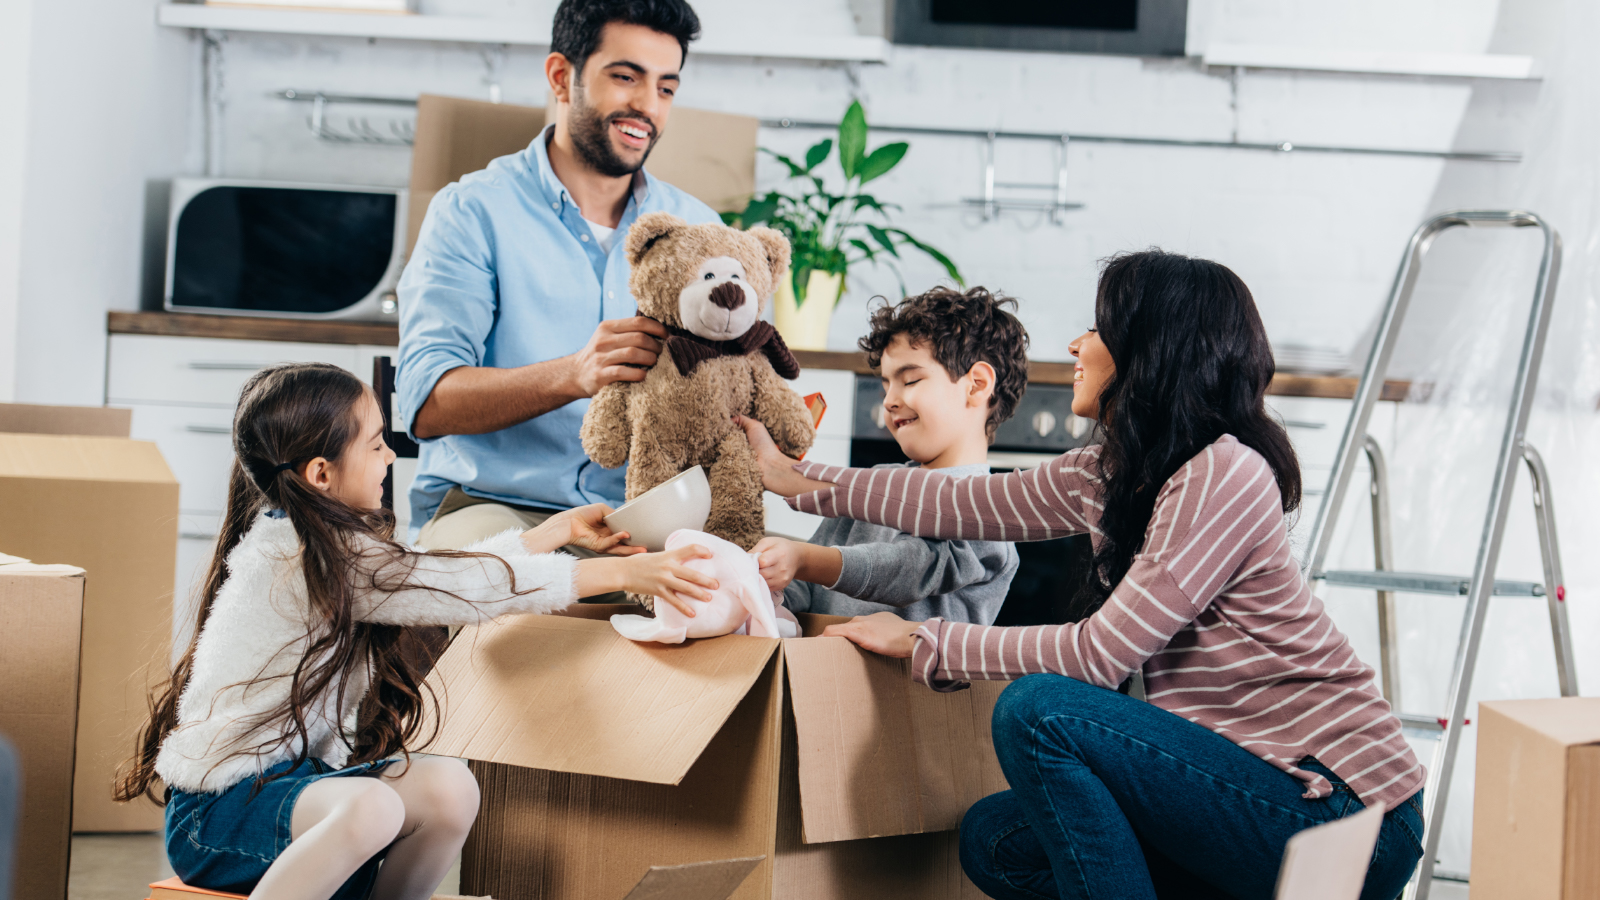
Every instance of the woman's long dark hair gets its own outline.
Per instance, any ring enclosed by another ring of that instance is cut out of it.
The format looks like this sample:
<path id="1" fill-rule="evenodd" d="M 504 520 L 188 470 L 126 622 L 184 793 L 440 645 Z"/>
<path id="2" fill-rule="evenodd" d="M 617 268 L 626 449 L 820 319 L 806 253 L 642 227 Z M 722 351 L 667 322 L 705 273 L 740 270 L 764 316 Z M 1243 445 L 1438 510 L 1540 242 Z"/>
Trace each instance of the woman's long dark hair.
<path id="1" fill-rule="evenodd" d="M 432 694 L 423 682 L 432 655 L 421 632 L 413 628 L 357 621 L 353 611 L 358 590 L 389 592 L 415 587 L 408 579 L 420 555 L 393 542 L 394 519 L 389 511 L 356 508 L 303 480 L 298 467 L 321 456 L 334 464 L 359 435 L 359 406 L 369 389 L 351 373 L 332 365 L 297 363 L 270 367 L 255 374 L 243 388 L 232 429 L 236 457 L 231 472 L 226 515 L 202 589 L 191 642 L 166 683 L 152 694 L 150 719 L 139 735 L 135 755 L 115 785 L 114 798 L 125 802 L 147 794 L 157 801 L 155 763 L 163 740 L 177 726 L 179 699 L 191 676 L 197 643 L 228 572 L 227 558 L 265 509 L 281 509 L 297 534 L 311 622 L 302 656 L 292 675 L 287 704 L 250 724 L 252 734 L 284 734 L 255 745 L 230 748 L 233 755 L 251 755 L 292 746 L 297 766 L 308 758 L 310 721 L 319 699 L 331 695 L 343 700 L 351 676 L 365 667 L 371 686 L 361 709 L 349 764 L 381 759 L 425 746 L 434 735 L 423 735 L 424 707 Z M 510 566 L 490 554 L 435 552 L 435 556 L 480 557 L 505 565 L 513 593 L 518 593 Z"/>
<path id="2" fill-rule="evenodd" d="M 1266 410 L 1264 398 L 1275 371 L 1273 354 L 1250 291 L 1234 272 L 1215 262 L 1152 249 L 1115 256 L 1106 262 L 1097 290 L 1095 320 L 1098 335 L 1110 353 L 1115 371 L 1099 397 L 1101 439 L 1098 473 L 1103 480 L 1101 540 L 1093 556 L 1088 588 L 1075 599 L 1079 619 L 1099 608 L 1128 571 L 1143 543 L 1161 487 L 1187 462 L 1226 433 L 1262 455 L 1275 474 L 1285 513 L 1297 508 L 1302 497 L 1299 465 L 1284 427 Z"/>

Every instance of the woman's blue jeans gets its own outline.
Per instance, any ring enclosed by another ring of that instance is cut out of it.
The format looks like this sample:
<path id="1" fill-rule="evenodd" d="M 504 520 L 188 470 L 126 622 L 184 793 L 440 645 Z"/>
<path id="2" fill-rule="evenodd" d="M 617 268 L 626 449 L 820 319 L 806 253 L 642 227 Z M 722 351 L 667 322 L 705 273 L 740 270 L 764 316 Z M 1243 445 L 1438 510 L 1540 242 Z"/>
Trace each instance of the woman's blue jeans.
<path id="1" fill-rule="evenodd" d="M 1323 800 L 1304 800 L 1305 784 L 1210 730 L 1144 702 L 1062 676 L 1033 674 L 1014 683 L 1002 693 L 993 715 L 993 742 L 1011 790 L 982 799 L 967 812 L 961 827 L 961 861 L 967 876 L 996 900 L 1137 900 L 1233 897 L 1271 899 L 1284 846 L 1294 833 L 1359 811 L 1365 805 L 1340 779 L 1312 759 L 1302 764 L 1332 780 L 1334 792 Z M 1421 792 L 1386 814 L 1361 900 L 1392 900 L 1400 894 L 1421 854 Z"/>

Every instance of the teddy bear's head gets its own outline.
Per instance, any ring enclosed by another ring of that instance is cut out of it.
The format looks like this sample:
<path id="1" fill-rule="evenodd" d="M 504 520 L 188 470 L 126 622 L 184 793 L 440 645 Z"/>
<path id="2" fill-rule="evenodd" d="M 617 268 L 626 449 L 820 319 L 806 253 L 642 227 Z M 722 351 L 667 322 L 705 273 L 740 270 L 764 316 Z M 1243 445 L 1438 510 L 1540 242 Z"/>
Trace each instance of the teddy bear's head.
<path id="1" fill-rule="evenodd" d="M 744 231 L 719 224 L 692 225 L 666 212 L 644 214 L 632 225 L 626 237 L 625 252 L 631 267 L 630 289 L 642 314 L 710 340 L 728 340 L 740 337 L 759 319 L 764 299 L 771 296 L 790 259 L 790 245 L 781 233 L 763 226 Z"/>

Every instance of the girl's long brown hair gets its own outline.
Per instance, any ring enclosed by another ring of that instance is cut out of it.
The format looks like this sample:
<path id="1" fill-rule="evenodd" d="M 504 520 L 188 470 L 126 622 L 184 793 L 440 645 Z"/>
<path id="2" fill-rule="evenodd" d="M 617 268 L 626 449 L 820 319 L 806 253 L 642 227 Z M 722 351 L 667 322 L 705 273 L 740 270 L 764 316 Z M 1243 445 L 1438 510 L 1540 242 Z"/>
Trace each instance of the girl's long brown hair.
<path id="1" fill-rule="evenodd" d="M 349 762 L 352 766 L 425 747 L 435 735 L 423 734 L 425 705 L 434 700 L 423 679 L 432 661 L 430 649 L 418 629 L 355 620 L 353 606 L 358 591 L 390 592 L 420 587 L 407 579 L 420 555 L 393 541 L 394 519 L 387 510 L 357 509 L 304 481 L 299 466 L 321 456 L 333 464 L 360 437 L 358 407 L 369 389 L 352 374 L 333 365 L 299 363 L 269 367 L 252 376 L 242 391 L 233 427 L 235 458 L 230 478 L 227 511 L 203 586 L 191 642 L 166 683 L 152 692 L 150 718 L 138 738 L 135 754 L 115 784 L 114 799 L 126 802 L 145 794 L 158 802 L 155 764 L 163 740 L 177 726 L 179 701 L 192 673 L 196 646 L 228 574 L 228 557 L 266 508 L 281 509 L 297 533 L 311 623 L 286 704 L 250 724 L 252 733 L 271 736 L 256 745 L 233 748 L 232 755 L 253 755 L 293 746 L 296 766 L 306 761 L 310 748 L 308 719 L 321 697 L 336 696 L 341 707 L 351 676 L 364 666 L 370 674 L 370 689 L 360 711 Z M 518 593 L 510 566 L 490 554 L 438 552 L 434 556 L 479 556 L 505 564 L 512 592 Z M 341 721 L 348 710 L 336 709 Z"/>

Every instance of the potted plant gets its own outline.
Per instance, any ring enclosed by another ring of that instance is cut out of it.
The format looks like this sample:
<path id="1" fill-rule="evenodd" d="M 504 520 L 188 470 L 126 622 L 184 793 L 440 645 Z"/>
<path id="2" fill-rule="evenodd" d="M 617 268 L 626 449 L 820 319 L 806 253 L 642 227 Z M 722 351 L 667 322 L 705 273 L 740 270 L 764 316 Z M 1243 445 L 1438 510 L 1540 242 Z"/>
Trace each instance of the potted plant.
<path id="1" fill-rule="evenodd" d="M 900 208 L 863 192 L 864 185 L 891 171 L 904 158 L 909 146 L 904 142 L 889 143 L 867 152 L 868 127 L 861 104 L 853 101 L 840 123 L 837 137 L 838 159 L 844 182 L 841 193 L 832 193 L 818 169 L 832 154 L 835 142 L 827 137 L 806 150 L 803 163 L 762 147 L 789 170 L 789 180 L 800 185 L 793 191 L 774 190 L 751 200 L 742 212 L 723 214 L 726 223 L 744 228 L 765 224 L 785 234 L 793 250 L 789 277 L 781 279 L 774 300 L 775 324 L 787 343 L 797 349 L 825 349 L 832 312 L 841 298 L 849 268 L 858 263 L 889 264 L 905 292 L 904 279 L 897 265 L 905 248 L 915 249 L 939 262 L 958 285 L 965 285 L 959 269 L 945 254 L 892 224 L 891 212 Z"/>

